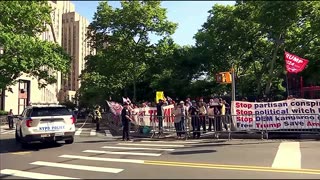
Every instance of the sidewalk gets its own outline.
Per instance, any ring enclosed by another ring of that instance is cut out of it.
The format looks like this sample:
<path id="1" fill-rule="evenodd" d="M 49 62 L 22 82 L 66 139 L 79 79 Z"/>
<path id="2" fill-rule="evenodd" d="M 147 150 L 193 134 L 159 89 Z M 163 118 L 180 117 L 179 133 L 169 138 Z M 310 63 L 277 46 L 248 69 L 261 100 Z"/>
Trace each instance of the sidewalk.
<path id="1" fill-rule="evenodd" d="M 320 135 L 318 134 L 309 134 L 289 133 L 285 133 L 287 134 L 281 133 L 269 133 L 269 135 L 268 139 L 311 139 L 320 140 Z M 261 133 L 257 133 L 237 132 L 231 132 L 230 135 L 230 139 L 267 139 L 265 133 L 262 137 Z M 215 137 L 215 133 L 213 132 L 208 132 L 205 134 L 201 134 L 200 139 L 229 139 L 229 132 L 225 132 L 219 133 L 219 137 L 217 138 Z M 164 133 L 164 136 L 163 136 L 159 138 L 157 134 L 151 139 L 175 139 L 176 135 L 176 133 Z M 152 137 L 152 133 L 148 134 L 135 133 L 131 133 L 129 134 L 133 137 L 140 138 L 150 138 Z M 188 139 L 193 139 L 192 137 L 192 133 L 191 132 Z"/>
<path id="2" fill-rule="evenodd" d="M 7 118 L 0 118 L 0 124 L 1 126 L 7 124 L 8 124 L 8 122 Z"/>

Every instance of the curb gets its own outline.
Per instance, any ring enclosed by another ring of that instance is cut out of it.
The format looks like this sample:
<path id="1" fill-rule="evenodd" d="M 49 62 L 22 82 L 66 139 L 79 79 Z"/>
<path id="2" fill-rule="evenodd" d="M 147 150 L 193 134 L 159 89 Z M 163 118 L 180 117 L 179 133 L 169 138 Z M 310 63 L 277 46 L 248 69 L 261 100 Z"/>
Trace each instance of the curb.
<path id="1" fill-rule="evenodd" d="M 320 135 L 318 134 L 285 134 L 287 135 L 281 134 L 274 134 L 270 135 L 270 133 L 268 138 L 267 138 L 265 134 L 263 136 L 259 133 L 231 133 L 230 138 L 231 139 L 310 139 L 320 140 Z M 214 134 L 205 134 L 200 136 L 200 139 L 229 139 L 229 133 L 225 132 L 224 133 L 220 133 L 219 138 L 216 138 Z M 170 137 L 164 137 L 158 138 L 157 136 L 153 138 L 151 138 L 152 134 L 145 135 L 141 134 L 130 134 L 130 136 L 137 138 L 142 138 L 161 139 L 174 139 L 175 137 L 176 136 Z M 187 139 L 193 139 L 192 136 Z M 170 134 L 166 134 L 164 135 L 168 135 Z"/>

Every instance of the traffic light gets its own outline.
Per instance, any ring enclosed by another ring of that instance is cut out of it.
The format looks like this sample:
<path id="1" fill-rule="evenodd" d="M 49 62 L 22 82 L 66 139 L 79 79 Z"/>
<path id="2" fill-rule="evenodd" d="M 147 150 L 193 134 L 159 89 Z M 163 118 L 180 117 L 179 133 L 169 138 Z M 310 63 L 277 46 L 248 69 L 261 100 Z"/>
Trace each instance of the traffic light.
<path id="1" fill-rule="evenodd" d="M 232 77 L 230 72 L 221 72 L 217 74 L 216 75 L 216 79 L 217 83 L 228 84 L 232 83 Z"/>

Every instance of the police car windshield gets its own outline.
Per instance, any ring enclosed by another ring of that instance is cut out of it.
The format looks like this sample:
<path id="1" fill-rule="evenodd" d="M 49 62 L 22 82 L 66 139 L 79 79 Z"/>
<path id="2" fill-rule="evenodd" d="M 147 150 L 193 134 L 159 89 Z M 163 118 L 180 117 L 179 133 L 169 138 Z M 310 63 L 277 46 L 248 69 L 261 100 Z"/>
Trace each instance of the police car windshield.
<path id="1" fill-rule="evenodd" d="M 62 107 L 36 107 L 32 109 L 32 112 L 31 117 L 48 116 L 57 116 L 72 115 L 72 112 L 67 109 L 68 108 Z"/>

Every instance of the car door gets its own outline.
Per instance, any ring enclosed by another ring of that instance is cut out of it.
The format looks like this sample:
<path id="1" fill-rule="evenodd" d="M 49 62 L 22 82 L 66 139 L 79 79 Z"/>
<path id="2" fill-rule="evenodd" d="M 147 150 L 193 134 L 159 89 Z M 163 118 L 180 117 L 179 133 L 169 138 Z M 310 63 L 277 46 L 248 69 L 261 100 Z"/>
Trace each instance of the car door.
<path id="1" fill-rule="evenodd" d="M 25 108 L 21 115 L 18 116 L 16 124 L 16 128 L 17 132 L 19 135 L 20 136 L 21 136 L 20 132 L 22 131 L 20 131 L 23 119 L 25 119 L 26 111 L 27 113 L 28 108 Z"/>

